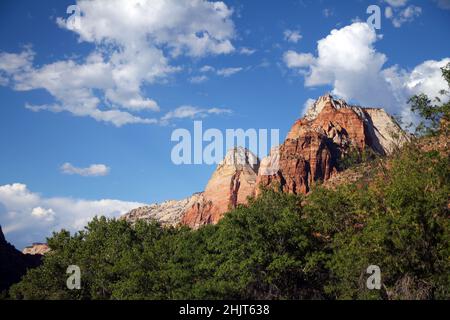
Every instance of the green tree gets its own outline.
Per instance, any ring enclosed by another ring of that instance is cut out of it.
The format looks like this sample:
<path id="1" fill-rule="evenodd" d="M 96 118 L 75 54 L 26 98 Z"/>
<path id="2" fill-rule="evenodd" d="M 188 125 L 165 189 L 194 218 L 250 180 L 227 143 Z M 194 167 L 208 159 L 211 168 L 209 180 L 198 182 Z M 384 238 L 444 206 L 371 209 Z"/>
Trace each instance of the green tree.
<path id="1" fill-rule="evenodd" d="M 333 241 L 334 253 L 329 265 L 334 280 L 327 288 L 339 298 L 428 299 L 448 299 L 450 284 L 449 279 L 450 259 L 448 196 L 450 192 L 450 165 L 448 157 L 442 157 L 436 152 L 425 153 L 412 144 L 393 159 L 390 169 L 378 173 L 375 183 L 371 187 L 357 191 L 368 196 L 368 203 L 362 196 L 349 199 L 351 208 L 360 207 L 362 216 L 362 228 L 347 228 L 338 233 Z M 383 287 L 382 291 L 368 291 L 365 285 L 365 269 L 372 264 L 380 266 L 382 271 Z"/>
<path id="2" fill-rule="evenodd" d="M 271 190 L 264 190 L 261 196 L 251 200 L 248 206 L 242 206 L 227 215 L 219 224 L 216 232 L 212 234 L 207 249 L 207 253 L 200 266 L 204 274 L 209 276 L 197 286 L 196 290 L 202 292 L 202 297 L 209 297 L 235 299 L 287 299 L 322 298 L 321 285 L 316 282 L 317 276 L 314 269 L 310 264 L 315 248 L 316 240 L 310 232 L 308 223 L 304 218 L 300 203 L 302 198 L 297 196 L 285 194 Z"/>

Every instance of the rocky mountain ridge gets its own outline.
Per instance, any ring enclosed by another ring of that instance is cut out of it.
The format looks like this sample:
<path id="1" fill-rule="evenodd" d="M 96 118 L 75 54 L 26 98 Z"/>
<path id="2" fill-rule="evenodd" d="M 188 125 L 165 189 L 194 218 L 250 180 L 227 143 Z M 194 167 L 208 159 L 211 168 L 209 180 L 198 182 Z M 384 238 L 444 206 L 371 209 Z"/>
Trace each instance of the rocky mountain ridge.
<path id="1" fill-rule="evenodd" d="M 304 116 L 294 123 L 283 144 L 272 149 L 268 156 L 260 160 L 248 150 L 239 147 L 229 151 L 210 179 L 204 191 L 183 200 L 166 202 L 136 209 L 122 217 L 132 223 L 140 219 L 156 219 L 164 225 L 174 225 L 183 224 L 195 229 L 206 224 L 216 224 L 224 214 L 238 205 L 247 203 L 247 197 L 258 196 L 259 186 L 268 187 L 275 185 L 285 192 L 299 194 L 305 194 L 309 192 L 313 184 L 319 181 L 327 181 L 339 173 L 339 161 L 353 150 L 361 151 L 368 149 L 379 155 L 387 155 L 410 139 L 409 135 L 403 131 L 394 118 L 382 109 L 353 106 L 340 99 L 335 99 L 328 94 L 321 97 L 309 107 Z"/>

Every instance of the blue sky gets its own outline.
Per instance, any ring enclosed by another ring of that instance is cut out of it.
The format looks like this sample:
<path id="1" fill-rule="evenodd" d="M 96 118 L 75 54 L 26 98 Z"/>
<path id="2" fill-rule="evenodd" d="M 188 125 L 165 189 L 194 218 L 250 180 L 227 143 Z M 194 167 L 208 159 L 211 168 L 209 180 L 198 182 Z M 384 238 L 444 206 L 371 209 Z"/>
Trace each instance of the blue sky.
<path id="1" fill-rule="evenodd" d="M 107 4 L 90 5 L 78 0 L 82 13 L 79 30 L 68 30 L 66 9 L 76 1 L 2 1 L 0 5 L 0 149 L 0 223 L 10 241 L 21 247 L 33 241 L 44 241 L 51 231 L 63 227 L 76 231 L 95 214 L 116 216 L 137 205 L 183 198 L 203 189 L 215 167 L 206 165 L 173 165 L 170 156 L 174 143 L 169 138 L 176 127 L 192 130 L 194 120 L 202 119 L 204 128 L 279 129 L 281 137 L 285 136 L 293 122 L 301 116 L 305 103 L 329 91 L 354 103 L 385 108 L 407 120 L 411 119 L 405 104 L 407 97 L 417 92 L 436 93 L 440 88 L 439 68 L 449 59 L 450 2 L 445 0 L 415 1 L 411 0 L 367 1 L 357 0 L 335 1 L 292 0 L 278 1 L 194 1 L 187 7 L 188 1 L 162 0 L 140 1 L 142 10 L 135 12 L 123 8 L 125 2 L 109 0 Z M 373 3 L 381 8 L 381 30 L 373 30 L 366 23 L 366 8 Z"/>

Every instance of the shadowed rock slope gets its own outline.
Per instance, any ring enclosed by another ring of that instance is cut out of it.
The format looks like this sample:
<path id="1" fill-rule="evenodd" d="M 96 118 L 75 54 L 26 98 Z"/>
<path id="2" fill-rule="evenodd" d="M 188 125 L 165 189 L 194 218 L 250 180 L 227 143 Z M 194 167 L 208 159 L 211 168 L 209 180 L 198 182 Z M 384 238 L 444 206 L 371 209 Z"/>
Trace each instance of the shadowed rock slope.
<path id="1" fill-rule="evenodd" d="M 39 266 L 41 262 L 41 255 L 33 255 L 23 254 L 12 245 L 6 241 L 5 237 L 0 226 L 0 293 L 4 290 L 8 289 L 12 284 L 19 282 L 21 278 L 26 272 L 29 268 L 33 268 Z"/>

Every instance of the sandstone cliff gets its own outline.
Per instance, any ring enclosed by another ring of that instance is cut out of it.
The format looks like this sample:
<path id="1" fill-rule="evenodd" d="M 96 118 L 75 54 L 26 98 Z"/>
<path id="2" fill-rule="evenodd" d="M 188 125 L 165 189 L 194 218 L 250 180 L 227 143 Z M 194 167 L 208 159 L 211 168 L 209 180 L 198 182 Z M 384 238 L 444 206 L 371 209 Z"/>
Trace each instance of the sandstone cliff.
<path id="1" fill-rule="evenodd" d="M 314 183 L 318 181 L 326 181 L 338 173 L 338 162 L 342 159 L 351 151 L 356 149 L 361 152 L 367 148 L 381 155 L 389 154 L 396 146 L 400 146 L 409 139 L 408 135 L 403 131 L 393 118 L 382 109 L 366 108 L 351 106 L 342 100 L 336 100 L 330 95 L 325 95 L 310 106 L 303 118 L 295 122 L 287 136 L 286 140 L 276 151 L 271 153 L 267 159 L 263 159 L 262 163 L 274 163 L 273 157 L 278 157 L 278 169 L 275 173 L 267 175 L 260 171 L 257 184 L 264 186 L 277 185 L 283 192 L 298 193 L 308 193 Z"/>
<path id="2" fill-rule="evenodd" d="M 219 165 L 209 181 L 203 194 L 194 204 L 187 209 L 181 221 L 184 224 L 194 228 L 207 224 L 215 224 L 222 218 L 224 213 L 234 208 L 239 204 L 246 204 L 248 196 L 254 196 L 259 165 L 259 159 L 249 151 L 243 148 L 239 147 L 229 151 L 223 161 Z"/>

